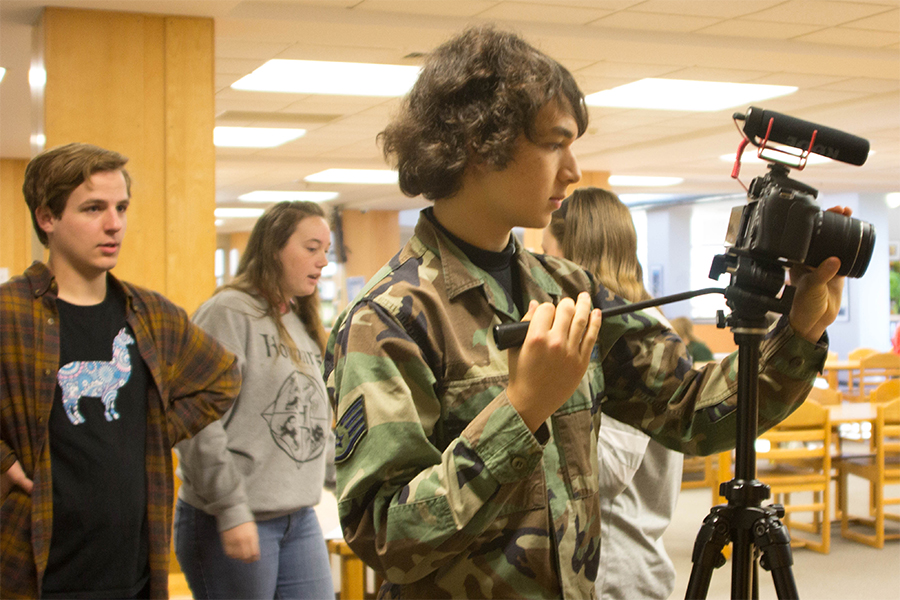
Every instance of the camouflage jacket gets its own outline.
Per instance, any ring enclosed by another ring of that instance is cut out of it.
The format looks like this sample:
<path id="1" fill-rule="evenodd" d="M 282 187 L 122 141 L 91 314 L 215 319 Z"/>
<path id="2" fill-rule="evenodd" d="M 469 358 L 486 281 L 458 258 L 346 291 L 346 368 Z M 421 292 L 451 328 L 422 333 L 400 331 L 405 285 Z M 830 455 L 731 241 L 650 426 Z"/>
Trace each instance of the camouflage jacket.
<path id="1" fill-rule="evenodd" d="M 685 344 L 649 314 L 641 312 L 604 319 L 592 364 L 574 395 L 533 435 L 505 396 L 508 377 L 507 352 L 497 350 L 491 332 L 492 325 L 520 320 L 521 315 L 492 277 L 480 270 L 422 215 L 412 239 L 367 285 L 336 322 L 325 358 L 325 375 L 337 410 L 336 449 L 339 513 L 344 535 L 352 550 L 387 579 L 380 597 L 427 598 L 593 598 L 600 539 L 596 438 L 601 411 L 640 428 L 668 447 L 693 454 L 708 454 L 734 446 L 737 355 L 702 370 L 693 370 Z M 825 357 L 825 349 L 796 337 L 783 319 L 760 345 L 760 430 L 779 422 L 801 403 Z M 626 302 L 609 293 L 573 263 L 527 252 L 517 243 L 515 259 L 526 300 L 553 301 L 588 289 L 601 309 Z"/>

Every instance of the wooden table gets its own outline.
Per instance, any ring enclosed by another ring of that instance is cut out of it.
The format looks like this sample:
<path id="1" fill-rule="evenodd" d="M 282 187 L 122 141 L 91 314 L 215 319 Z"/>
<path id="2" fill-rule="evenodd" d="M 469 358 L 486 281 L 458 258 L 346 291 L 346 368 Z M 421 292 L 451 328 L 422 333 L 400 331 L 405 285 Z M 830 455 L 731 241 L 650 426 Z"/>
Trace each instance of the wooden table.
<path id="1" fill-rule="evenodd" d="M 833 425 L 858 422 L 874 422 L 877 416 L 876 406 L 869 402 L 842 402 L 841 404 L 831 405 L 827 406 L 830 419 Z"/>
<path id="2" fill-rule="evenodd" d="M 859 371 L 860 367 L 860 360 L 840 360 L 826 361 L 823 369 L 825 377 L 829 385 L 833 389 L 838 389 L 839 381 L 839 371 L 847 371 L 848 375 L 848 391 L 853 392 L 853 382 L 854 372 Z"/>

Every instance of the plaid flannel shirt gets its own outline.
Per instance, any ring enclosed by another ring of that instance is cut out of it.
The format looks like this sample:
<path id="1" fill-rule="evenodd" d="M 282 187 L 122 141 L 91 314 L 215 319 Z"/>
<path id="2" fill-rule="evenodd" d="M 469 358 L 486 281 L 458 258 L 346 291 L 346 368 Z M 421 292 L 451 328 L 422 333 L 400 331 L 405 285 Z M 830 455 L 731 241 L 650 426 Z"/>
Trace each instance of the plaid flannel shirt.
<path id="1" fill-rule="evenodd" d="M 48 560 L 53 519 L 50 447 L 48 443 L 48 421 L 57 383 L 60 337 L 56 282 L 46 265 L 36 262 L 21 275 L 0 286 L 0 368 L 3 374 L 0 389 L 0 472 L 6 472 L 16 460 L 35 485 L 31 496 L 15 486 L 3 500 L 0 516 L 0 552 L 3 556 L 0 571 L 0 598 L 40 597 L 40 586 Z M 172 526 L 173 484 L 172 446 L 219 418 L 229 408 L 240 389 L 240 376 L 234 356 L 189 320 L 185 312 L 157 293 L 122 282 L 109 275 L 108 283 L 120 287 L 126 296 L 126 319 L 135 335 L 137 347 L 153 378 L 148 388 L 148 424 L 146 436 L 147 510 L 150 545 L 151 599 L 168 597 L 169 540 Z"/>

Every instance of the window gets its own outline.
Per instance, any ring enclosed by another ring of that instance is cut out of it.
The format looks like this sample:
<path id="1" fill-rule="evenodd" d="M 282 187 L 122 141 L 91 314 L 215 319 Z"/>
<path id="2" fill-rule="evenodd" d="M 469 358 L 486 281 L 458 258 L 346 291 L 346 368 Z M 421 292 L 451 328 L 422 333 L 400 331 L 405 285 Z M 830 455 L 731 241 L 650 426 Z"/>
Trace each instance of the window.
<path id="1" fill-rule="evenodd" d="M 725 237 L 732 207 L 746 204 L 744 200 L 730 200 L 711 203 L 697 203 L 692 206 L 690 233 L 691 248 L 690 255 L 690 289 L 694 290 L 717 286 L 708 276 L 714 257 L 725 252 Z M 692 319 L 715 319 L 716 311 L 725 308 L 720 294 L 709 294 L 692 298 L 690 302 Z M 719 278 L 719 285 L 726 286 L 730 282 L 727 274 Z"/>

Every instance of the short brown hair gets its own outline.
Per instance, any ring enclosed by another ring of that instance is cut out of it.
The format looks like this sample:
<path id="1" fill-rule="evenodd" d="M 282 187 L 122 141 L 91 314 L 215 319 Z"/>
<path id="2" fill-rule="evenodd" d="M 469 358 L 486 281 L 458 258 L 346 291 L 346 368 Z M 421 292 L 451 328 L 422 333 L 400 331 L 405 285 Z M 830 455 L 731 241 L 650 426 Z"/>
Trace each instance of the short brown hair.
<path id="1" fill-rule="evenodd" d="M 36 214 L 38 208 L 47 207 L 55 218 L 61 217 L 71 193 L 95 173 L 120 170 L 125 180 L 127 193 L 130 198 L 130 178 L 124 167 L 128 158 L 116 152 L 85 143 L 71 143 L 44 151 L 32 159 L 26 167 L 23 189 L 24 196 L 31 213 L 33 225 L 39 239 L 44 246 L 48 245 L 47 234 L 38 225 Z"/>
<path id="2" fill-rule="evenodd" d="M 543 107 L 554 101 L 575 119 L 580 137 L 587 129 L 588 113 L 583 94 L 570 72 L 557 62 L 515 34 L 485 26 L 471 28 L 437 48 L 428 58 L 415 84 L 406 98 L 398 115 L 379 136 L 386 159 L 395 158 L 401 191 L 412 198 L 420 194 L 430 201 L 450 197 L 458 191 L 462 183 L 462 174 L 471 160 L 500 170 L 506 168 L 511 160 L 517 139 L 522 134 L 533 141 L 536 116 Z"/>

